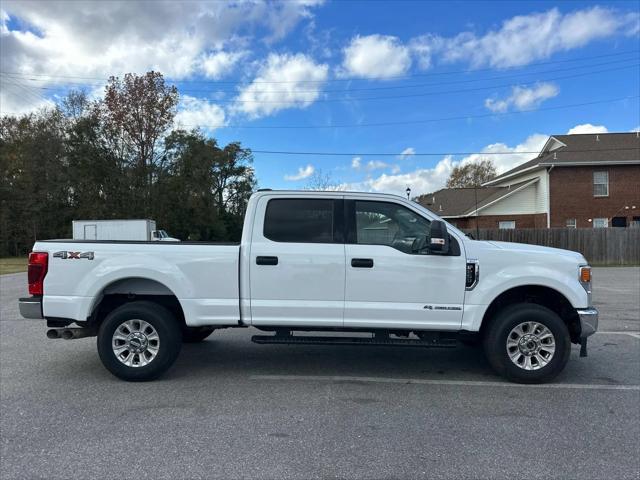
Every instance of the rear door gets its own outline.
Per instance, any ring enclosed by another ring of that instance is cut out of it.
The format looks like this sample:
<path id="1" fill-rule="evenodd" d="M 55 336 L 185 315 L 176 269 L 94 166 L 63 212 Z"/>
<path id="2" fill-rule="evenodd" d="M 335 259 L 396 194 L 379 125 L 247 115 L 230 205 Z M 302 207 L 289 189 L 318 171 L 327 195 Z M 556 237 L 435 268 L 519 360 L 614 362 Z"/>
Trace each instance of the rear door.
<path id="1" fill-rule="evenodd" d="M 257 205 L 249 258 L 251 316 L 253 325 L 304 326 L 326 326 L 341 327 L 343 323 L 345 280 L 345 260 L 343 200 L 340 196 L 332 197 L 325 196 L 317 197 L 304 196 L 292 197 L 262 197 Z"/>
<path id="2" fill-rule="evenodd" d="M 84 225 L 84 232 L 83 232 L 85 241 L 86 240 L 97 240 L 97 225 L 95 224 L 88 224 Z"/>
<path id="3" fill-rule="evenodd" d="M 430 234 L 430 220 L 413 210 L 401 204 L 387 201 L 372 201 L 346 200 L 347 223 L 346 266 L 345 327 L 375 327 L 382 328 L 455 330 L 460 328 L 464 304 L 466 260 L 455 239 L 450 243 L 455 254 L 450 256 L 432 255 L 422 248 L 419 241 Z"/>

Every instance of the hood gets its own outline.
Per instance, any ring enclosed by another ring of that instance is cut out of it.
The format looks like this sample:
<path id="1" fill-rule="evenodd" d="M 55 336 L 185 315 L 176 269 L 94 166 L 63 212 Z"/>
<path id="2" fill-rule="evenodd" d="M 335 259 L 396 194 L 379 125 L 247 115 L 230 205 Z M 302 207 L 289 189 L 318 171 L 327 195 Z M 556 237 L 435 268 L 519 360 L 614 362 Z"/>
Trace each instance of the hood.
<path id="1" fill-rule="evenodd" d="M 580 263 L 586 263 L 586 261 L 582 254 L 577 252 L 563 249 L 527 244 L 496 241 L 484 241 L 483 243 L 487 244 L 499 249 L 514 252 L 545 254 L 556 256 L 562 256 L 569 259 L 570 258 Z"/>

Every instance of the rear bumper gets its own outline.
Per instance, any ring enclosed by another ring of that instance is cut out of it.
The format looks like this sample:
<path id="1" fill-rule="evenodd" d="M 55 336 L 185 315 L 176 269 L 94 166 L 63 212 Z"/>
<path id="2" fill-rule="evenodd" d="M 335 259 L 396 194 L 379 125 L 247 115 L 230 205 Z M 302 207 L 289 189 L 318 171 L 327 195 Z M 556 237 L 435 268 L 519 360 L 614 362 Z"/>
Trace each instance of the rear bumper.
<path id="1" fill-rule="evenodd" d="M 31 297 L 27 298 L 19 298 L 19 310 L 22 317 L 28 319 L 43 319 L 42 304 L 42 297 Z"/>
<path id="2" fill-rule="evenodd" d="M 593 334 L 597 331 L 599 314 L 597 308 L 592 307 L 585 309 L 578 309 L 577 312 L 580 320 L 581 330 L 581 338 L 585 338 Z"/>

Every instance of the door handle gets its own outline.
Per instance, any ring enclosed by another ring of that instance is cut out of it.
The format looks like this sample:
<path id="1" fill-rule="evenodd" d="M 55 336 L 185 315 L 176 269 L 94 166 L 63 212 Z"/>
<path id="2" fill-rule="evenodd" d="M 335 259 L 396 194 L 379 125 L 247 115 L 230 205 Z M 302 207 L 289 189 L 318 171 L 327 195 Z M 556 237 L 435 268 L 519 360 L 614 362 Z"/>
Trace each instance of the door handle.
<path id="1" fill-rule="evenodd" d="M 374 263 L 373 259 L 363 258 L 353 258 L 351 261 L 351 266 L 355 268 L 373 268 L 374 264 Z"/>
<path id="2" fill-rule="evenodd" d="M 278 265 L 278 257 L 276 256 L 257 256 L 256 259 L 256 264 L 259 265 Z"/>

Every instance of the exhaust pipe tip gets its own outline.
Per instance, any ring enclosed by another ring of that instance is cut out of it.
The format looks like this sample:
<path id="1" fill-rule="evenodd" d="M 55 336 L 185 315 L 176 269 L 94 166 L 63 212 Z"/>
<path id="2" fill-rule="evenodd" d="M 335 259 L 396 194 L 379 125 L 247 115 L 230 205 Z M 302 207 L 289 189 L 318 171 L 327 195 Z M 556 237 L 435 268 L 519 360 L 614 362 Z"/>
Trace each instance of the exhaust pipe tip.
<path id="1" fill-rule="evenodd" d="M 56 329 L 49 329 L 46 333 L 47 338 L 52 339 L 56 339 L 60 338 L 60 332 Z"/>
<path id="2" fill-rule="evenodd" d="M 74 338 L 74 333 L 72 330 L 68 329 L 64 329 L 61 333 L 61 338 L 66 339 L 64 340 L 69 340 Z"/>

